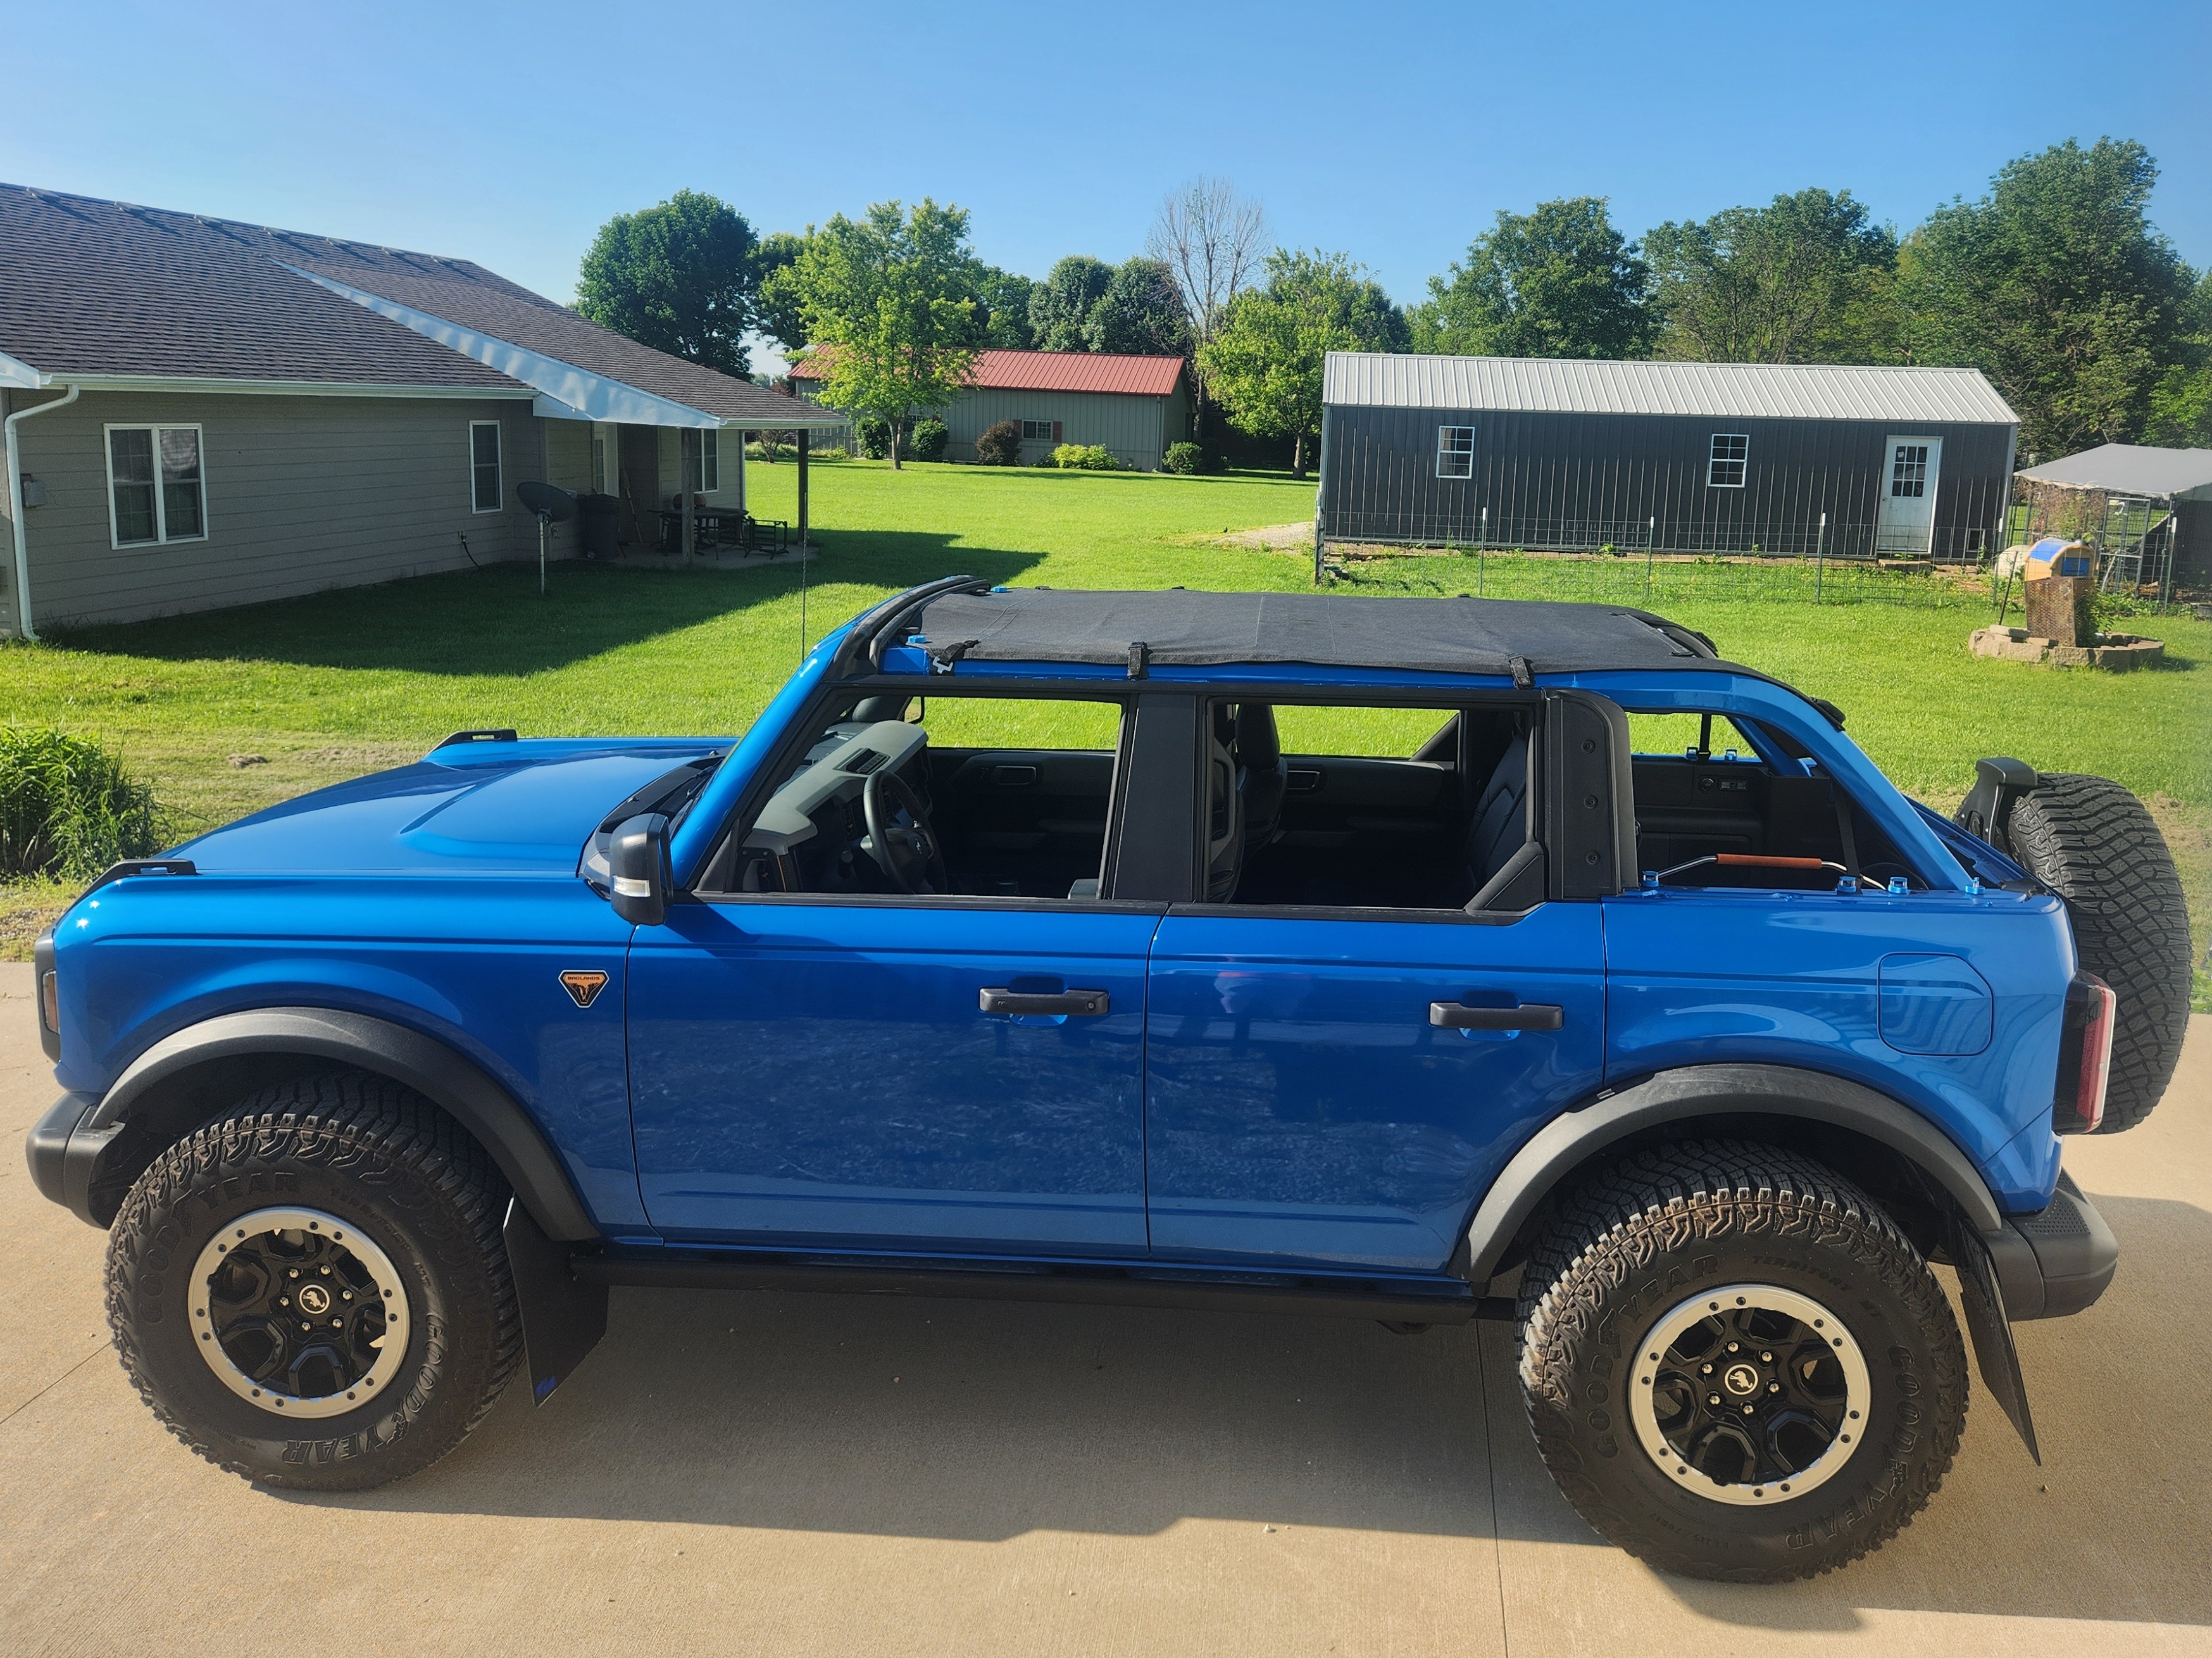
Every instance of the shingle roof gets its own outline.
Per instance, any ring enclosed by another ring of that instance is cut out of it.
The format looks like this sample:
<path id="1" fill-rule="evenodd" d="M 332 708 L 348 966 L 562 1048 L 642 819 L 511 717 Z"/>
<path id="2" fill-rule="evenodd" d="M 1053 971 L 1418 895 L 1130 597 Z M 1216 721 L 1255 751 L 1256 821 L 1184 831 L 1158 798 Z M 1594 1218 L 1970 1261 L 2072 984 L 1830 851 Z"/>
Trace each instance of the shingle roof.
<path id="1" fill-rule="evenodd" d="M 285 271 L 277 259 L 336 255 L 338 245 L 257 227 L 10 186 L 0 186 L 0 350 L 46 374 L 211 378 L 525 391 L 520 383 Z"/>
<path id="2" fill-rule="evenodd" d="M 1164 396 L 1173 393 L 1186 363 L 1181 357 L 1019 350 L 994 348 L 978 352 L 968 384 L 976 388 Z M 823 362 L 836 348 L 828 345 L 814 347 L 807 361 L 793 366 L 793 379 L 821 381 L 821 371 L 809 372 L 809 365 Z"/>
<path id="3" fill-rule="evenodd" d="M 470 261 L 17 186 L 0 186 L 0 350 L 46 375 L 229 379 L 529 393 L 534 386 L 308 278 L 318 277 L 719 418 L 788 424 L 797 412 L 790 398 L 631 341 Z"/>
<path id="4" fill-rule="evenodd" d="M 2160 448 L 2111 443 L 2022 471 L 2021 476 L 2035 480 L 2122 494 L 2161 497 L 2185 496 L 2212 490 L 2212 449 Z"/>
<path id="5" fill-rule="evenodd" d="M 2017 424 L 2017 417 L 1978 369 L 1959 368 L 1598 361 L 1331 352 L 1325 367 L 1324 403 L 1339 406 L 1408 407 L 1449 410 L 1936 422 Z"/>

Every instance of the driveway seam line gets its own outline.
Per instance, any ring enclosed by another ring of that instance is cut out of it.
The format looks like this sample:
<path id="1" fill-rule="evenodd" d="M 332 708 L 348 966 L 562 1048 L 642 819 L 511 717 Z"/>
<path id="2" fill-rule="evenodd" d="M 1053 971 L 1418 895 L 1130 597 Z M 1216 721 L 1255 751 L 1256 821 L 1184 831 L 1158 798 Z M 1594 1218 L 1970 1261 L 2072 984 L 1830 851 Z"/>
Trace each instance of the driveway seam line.
<path id="1" fill-rule="evenodd" d="M 0 1419 L 0 1427 L 4 1427 L 17 1416 L 41 1399 L 98 1356 L 110 1344 L 103 1342 L 40 1390 Z"/>
<path id="2" fill-rule="evenodd" d="M 1496 1488 L 1496 1452 L 1492 1408 L 1487 1389 L 1487 1361 L 1486 1348 L 1489 1332 L 1480 1326 L 1477 1330 L 1479 1387 L 1483 1405 L 1486 1470 L 1490 1496 L 1493 1553 L 1503 1658 L 1510 1658 L 1510 1643 L 1503 1582 L 1503 1543 Z"/>

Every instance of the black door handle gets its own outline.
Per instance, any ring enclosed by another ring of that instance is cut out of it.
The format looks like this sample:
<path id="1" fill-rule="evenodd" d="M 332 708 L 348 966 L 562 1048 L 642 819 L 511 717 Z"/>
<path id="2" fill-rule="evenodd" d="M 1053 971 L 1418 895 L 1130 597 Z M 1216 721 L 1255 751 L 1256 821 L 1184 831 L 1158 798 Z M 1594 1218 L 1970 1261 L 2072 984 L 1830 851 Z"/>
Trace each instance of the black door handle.
<path id="1" fill-rule="evenodd" d="M 1050 993 L 1019 991 L 1003 987 L 983 987 L 979 990 L 979 1009 L 985 1014 L 1027 1015 L 1060 1015 L 1079 1016 L 1102 1016 L 1109 1013 L 1109 995 L 1105 990 L 1073 990 Z"/>
<path id="2" fill-rule="evenodd" d="M 1434 1027 L 1465 1030 L 1519 1031 L 1557 1031 L 1564 1027 L 1564 1009 L 1556 1004 L 1523 1004 L 1515 1008 L 1470 1007 L 1454 1002 L 1431 1002 L 1428 1021 Z"/>

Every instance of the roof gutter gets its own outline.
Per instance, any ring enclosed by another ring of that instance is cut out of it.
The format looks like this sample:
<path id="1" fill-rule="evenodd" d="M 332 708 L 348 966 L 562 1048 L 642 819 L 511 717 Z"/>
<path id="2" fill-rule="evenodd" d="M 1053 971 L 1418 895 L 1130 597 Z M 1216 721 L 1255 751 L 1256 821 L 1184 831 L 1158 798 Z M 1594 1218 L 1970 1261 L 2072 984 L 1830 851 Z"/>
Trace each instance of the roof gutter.
<path id="1" fill-rule="evenodd" d="M 35 641 L 39 637 L 33 626 L 29 584 L 27 537 L 18 433 L 19 422 L 74 403 L 82 393 L 82 387 L 71 382 L 64 396 L 9 413 L 4 421 L 4 443 L 16 585 L 15 597 L 16 630 L 20 637 Z"/>

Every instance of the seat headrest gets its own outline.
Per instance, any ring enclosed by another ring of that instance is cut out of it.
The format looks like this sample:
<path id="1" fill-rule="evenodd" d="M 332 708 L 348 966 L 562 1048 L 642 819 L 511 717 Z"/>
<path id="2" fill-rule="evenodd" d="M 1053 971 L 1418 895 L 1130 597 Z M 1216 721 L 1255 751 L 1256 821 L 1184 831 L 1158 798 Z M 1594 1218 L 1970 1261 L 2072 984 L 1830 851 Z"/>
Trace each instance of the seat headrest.
<path id="1" fill-rule="evenodd" d="M 1245 703 L 1238 705 L 1237 712 L 1235 747 L 1238 761 L 1248 768 L 1263 769 L 1272 767 L 1281 756 L 1279 734 L 1271 704 Z"/>

